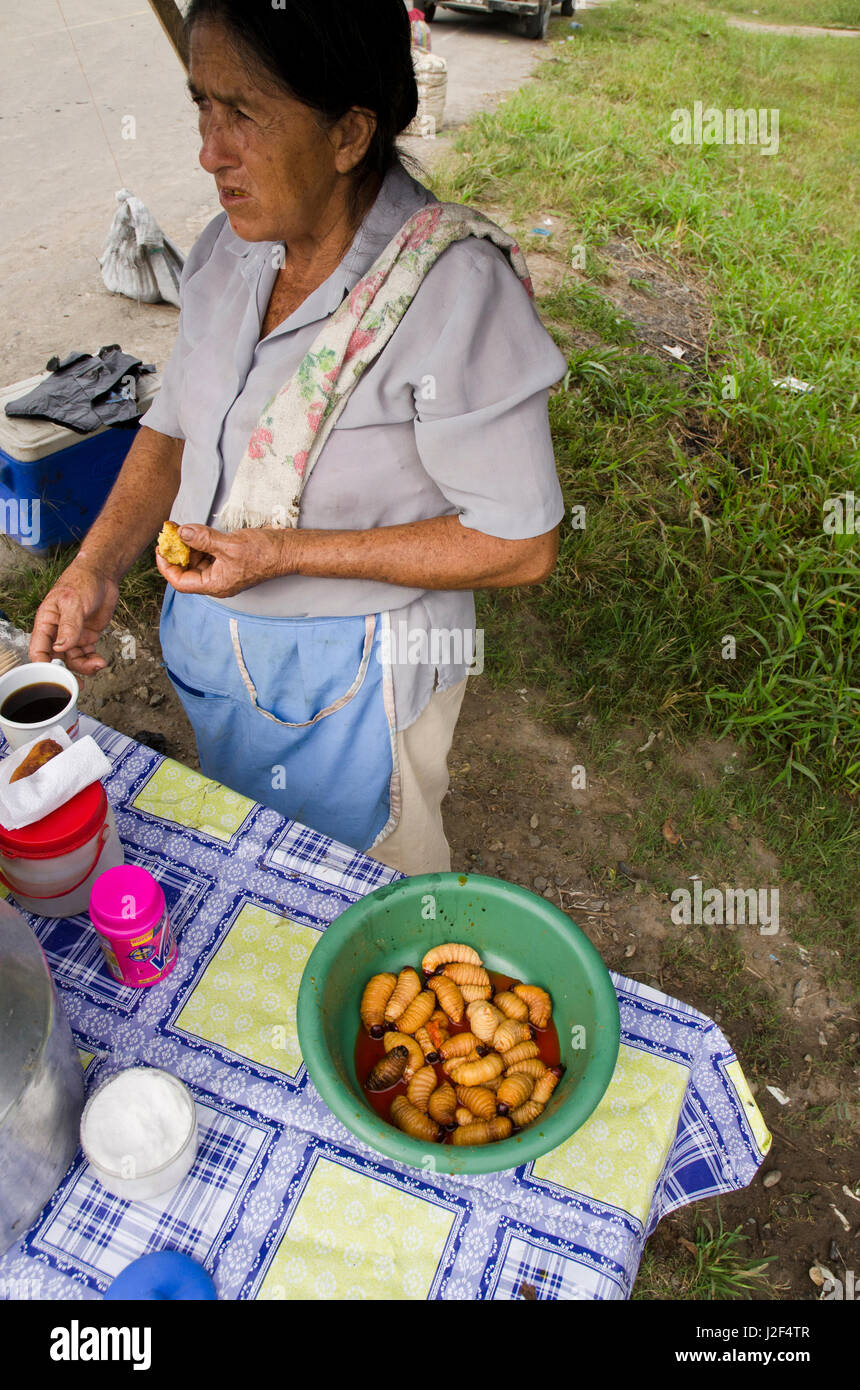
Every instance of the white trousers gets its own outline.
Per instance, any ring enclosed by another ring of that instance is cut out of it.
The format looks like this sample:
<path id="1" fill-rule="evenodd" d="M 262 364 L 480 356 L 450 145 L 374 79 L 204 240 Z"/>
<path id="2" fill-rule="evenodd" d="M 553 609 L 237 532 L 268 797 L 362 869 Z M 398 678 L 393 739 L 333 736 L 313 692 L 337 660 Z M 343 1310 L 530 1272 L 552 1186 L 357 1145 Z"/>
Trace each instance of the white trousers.
<path id="1" fill-rule="evenodd" d="M 408 875 L 451 871 L 451 856 L 442 821 L 441 803 L 449 788 L 448 757 L 468 678 L 443 692 L 434 692 L 428 705 L 414 723 L 396 735 L 401 778 L 401 816 L 395 829 L 373 849 L 368 852 L 369 856 Z"/>

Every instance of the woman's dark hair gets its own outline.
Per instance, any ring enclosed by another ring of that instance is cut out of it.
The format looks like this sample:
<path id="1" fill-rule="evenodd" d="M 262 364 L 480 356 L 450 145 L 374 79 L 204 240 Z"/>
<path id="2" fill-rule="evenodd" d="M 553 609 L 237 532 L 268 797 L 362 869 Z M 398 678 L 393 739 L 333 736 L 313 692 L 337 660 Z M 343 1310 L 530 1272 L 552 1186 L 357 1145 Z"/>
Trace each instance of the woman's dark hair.
<path id="1" fill-rule="evenodd" d="M 395 138 L 408 126 L 417 111 L 418 97 L 411 55 L 411 26 L 403 0 L 283 0 L 276 6 L 272 0 L 193 0 L 185 16 L 186 36 L 197 22 L 213 21 L 223 26 L 234 39 L 236 48 L 256 77 L 267 76 L 279 88 L 314 110 L 329 127 L 354 106 L 375 112 L 378 124 L 365 156 L 353 172 L 353 203 L 359 204 L 364 185 L 375 175 L 382 176 L 399 158 Z"/>

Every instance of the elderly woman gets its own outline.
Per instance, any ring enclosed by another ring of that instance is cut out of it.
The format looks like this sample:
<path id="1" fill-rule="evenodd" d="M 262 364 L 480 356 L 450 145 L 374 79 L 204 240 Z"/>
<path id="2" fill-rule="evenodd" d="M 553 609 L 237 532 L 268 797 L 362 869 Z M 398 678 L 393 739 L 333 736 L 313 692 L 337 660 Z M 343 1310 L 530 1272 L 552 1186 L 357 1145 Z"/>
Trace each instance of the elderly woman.
<path id="1" fill-rule="evenodd" d="M 178 338 L 158 398 L 144 418 L 116 485 L 77 555 L 38 611 L 31 647 L 33 660 L 59 655 L 78 673 L 103 667 L 94 645 L 114 613 L 120 579 L 170 515 L 192 550 L 188 567 L 156 560 L 168 585 L 160 627 L 165 666 L 193 726 L 204 773 L 408 874 L 451 868 L 441 817 L 448 753 L 476 643 L 472 590 L 538 583 L 553 570 L 563 509 L 548 429 L 547 392 L 566 364 L 538 319 L 522 257 L 511 237 L 472 209 L 442 204 L 406 172 L 394 143 L 417 111 L 408 18 L 401 0 L 193 0 L 188 15 L 191 97 L 199 112 L 202 168 L 213 175 L 223 209 L 195 243 L 183 271 Z"/>

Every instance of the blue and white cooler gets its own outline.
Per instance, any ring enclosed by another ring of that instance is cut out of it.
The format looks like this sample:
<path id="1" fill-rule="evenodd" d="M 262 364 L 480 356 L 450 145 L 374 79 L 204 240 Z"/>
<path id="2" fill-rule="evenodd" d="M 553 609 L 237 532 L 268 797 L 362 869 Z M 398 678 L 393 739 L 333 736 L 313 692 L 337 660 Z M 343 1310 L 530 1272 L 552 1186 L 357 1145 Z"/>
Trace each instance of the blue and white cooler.
<path id="1" fill-rule="evenodd" d="M 50 374 L 41 374 L 0 388 L 0 532 L 36 554 L 43 554 L 58 545 L 81 539 L 99 512 L 119 472 L 136 433 L 136 427 L 106 427 L 84 435 L 44 419 L 6 416 L 5 404 L 28 393 Z M 152 373 L 139 379 L 138 394 L 141 415 L 148 408 L 160 388 L 160 374 Z"/>

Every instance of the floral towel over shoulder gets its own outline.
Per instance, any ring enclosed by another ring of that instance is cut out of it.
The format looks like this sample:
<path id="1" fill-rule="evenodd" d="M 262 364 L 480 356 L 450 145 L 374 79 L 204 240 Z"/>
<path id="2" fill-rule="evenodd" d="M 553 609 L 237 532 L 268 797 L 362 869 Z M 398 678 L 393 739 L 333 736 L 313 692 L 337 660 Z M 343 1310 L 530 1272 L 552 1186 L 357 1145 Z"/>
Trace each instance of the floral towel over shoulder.
<path id="1" fill-rule="evenodd" d="M 516 240 L 488 218 L 465 205 L 436 203 L 413 214 L 329 319 L 292 377 L 266 406 L 251 437 L 218 523 L 225 530 L 266 527 L 297 527 L 302 490 L 330 432 L 362 374 L 383 350 L 413 299 L 427 271 L 448 246 L 470 236 L 488 238 L 503 251 L 531 297 L 533 291 L 525 261 Z"/>

